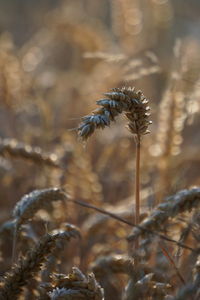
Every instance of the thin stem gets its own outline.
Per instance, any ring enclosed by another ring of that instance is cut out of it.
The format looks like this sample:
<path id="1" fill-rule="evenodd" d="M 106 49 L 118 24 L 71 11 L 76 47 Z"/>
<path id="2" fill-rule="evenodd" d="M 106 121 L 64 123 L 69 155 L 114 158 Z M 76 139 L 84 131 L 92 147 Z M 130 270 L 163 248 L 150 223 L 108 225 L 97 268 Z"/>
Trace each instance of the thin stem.
<path id="1" fill-rule="evenodd" d="M 135 173 L 136 171 L 135 180 L 135 223 L 136 225 L 140 223 L 140 144 L 141 144 L 140 140 L 140 136 L 141 135 L 137 134 L 136 143 L 136 166 Z"/>
<path id="2" fill-rule="evenodd" d="M 177 275 L 182 283 L 185 285 L 186 283 L 184 279 L 179 270 L 170 254 L 168 252 L 166 248 L 160 243 L 159 244 L 159 245 L 164 255 L 170 263 L 175 270 Z"/>
<path id="3" fill-rule="evenodd" d="M 12 253 L 12 258 L 11 262 L 12 260 L 12 265 L 14 264 L 15 260 L 16 250 L 17 240 L 19 225 L 18 227 L 18 223 L 16 220 L 14 230 L 13 236 L 14 234 L 13 238 Z"/>
<path id="4" fill-rule="evenodd" d="M 81 206 L 92 209 L 119 221 L 128 225 L 139 229 L 144 232 L 146 232 L 150 234 L 153 234 L 164 240 L 174 243 L 177 245 L 193 252 L 197 252 L 198 254 L 198 249 L 195 249 L 188 246 L 182 243 L 172 239 L 166 235 L 159 234 L 159 233 L 146 228 L 144 229 L 142 226 L 136 225 L 130 222 L 115 214 L 110 212 L 103 209 L 90 204 L 79 200 L 68 199 L 67 201 L 70 202 L 74 203 Z"/>

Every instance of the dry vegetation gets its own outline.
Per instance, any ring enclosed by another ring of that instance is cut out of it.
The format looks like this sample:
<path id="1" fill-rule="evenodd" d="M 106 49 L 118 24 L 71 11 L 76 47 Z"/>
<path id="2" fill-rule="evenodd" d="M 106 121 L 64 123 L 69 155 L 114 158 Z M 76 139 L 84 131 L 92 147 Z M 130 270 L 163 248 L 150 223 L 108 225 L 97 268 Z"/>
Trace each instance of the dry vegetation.
<path id="1" fill-rule="evenodd" d="M 200 159 L 199 155 L 200 69 L 200 54 L 199 25 L 200 5 L 198 1 L 142 0 L 80 0 L 72 1 L 62 0 L 50 5 L 51 1 L 44 1 L 43 5 L 30 3 L 31 17 L 27 22 L 30 35 L 25 34 L 26 28 L 17 28 L 9 23 L 9 31 L 3 13 L 0 40 L 0 199 L 1 203 L 0 220 L 0 300 L 62 300 L 66 299 L 121 300 L 147 299 L 184 300 L 200 300 Z M 9 8 L 1 1 L 2 11 Z M 144 136 L 150 128 L 150 134 Z"/>

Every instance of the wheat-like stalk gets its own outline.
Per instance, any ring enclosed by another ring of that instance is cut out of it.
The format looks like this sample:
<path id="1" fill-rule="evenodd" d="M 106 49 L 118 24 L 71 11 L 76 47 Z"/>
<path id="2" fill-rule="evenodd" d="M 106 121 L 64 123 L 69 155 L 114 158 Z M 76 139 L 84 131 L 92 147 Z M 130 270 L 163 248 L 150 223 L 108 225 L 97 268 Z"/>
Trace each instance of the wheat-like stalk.
<path id="1" fill-rule="evenodd" d="M 36 190 L 22 197 L 22 199 L 18 202 L 14 208 L 13 212 L 13 216 L 15 219 L 15 228 L 13 242 L 12 260 L 14 263 L 16 249 L 17 237 L 19 227 L 23 224 L 28 222 L 31 218 L 32 219 L 38 210 L 48 206 L 50 203 L 55 201 L 62 200 L 66 200 L 67 198 L 67 194 L 59 188 L 47 188 L 49 189 Z"/>
<path id="2" fill-rule="evenodd" d="M 72 273 L 67 276 L 65 276 L 58 274 L 57 278 L 57 282 L 56 285 L 53 290 L 49 292 L 49 295 L 51 300 L 72 299 L 76 300 L 81 299 L 90 300 L 103 300 L 103 290 L 96 280 L 94 274 L 92 273 L 86 276 L 76 267 L 72 267 Z"/>
<path id="3" fill-rule="evenodd" d="M 170 285 L 163 282 L 158 282 L 157 280 L 163 281 L 164 277 L 160 274 L 156 272 L 150 275 L 151 269 L 148 265 L 133 259 L 125 255 L 112 255 L 108 256 L 104 256 L 99 258 L 91 265 L 92 269 L 96 276 L 98 280 L 102 280 L 108 282 L 109 282 L 109 275 L 111 278 L 115 274 L 121 273 L 129 276 L 130 280 L 126 288 L 123 299 L 124 300 L 140 299 L 139 297 L 144 294 L 147 295 L 148 292 L 154 295 L 161 295 L 165 294 Z M 152 280 L 153 275 L 155 278 L 155 280 Z"/>
<path id="4" fill-rule="evenodd" d="M 123 300 L 129 300 L 146 299 L 150 297 L 154 297 L 149 299 L 164 299 L 165 296 L 171 288 L 170 284 L 165 283 L 161 282 L 156 282 L 158 281 L 153 280 L 154 275 L 153 273 L 149 273 L 145 275 L 141 278 L 141 279 L 135 282 L 135 281 L 131 279 L 126 287 L 124 295 Z"/>
<path id="5" fill-rule="evenodd" d="M 143 221 L 140 225 L 140 228 L 134 228 L 132 233 L 129 235 L 128 240 L 131 241 L 138 238 L 138 236 L 148 234 L 147 230 L 156 230 L 154 231 L 161 230 L 162 226 L 167 222 L 169 218 L 173 218 L 177 216 L 179 214 L 185 212 L 190 211 L 194 208 L 198 207 L 200 204 L 200 188 L 194 188 L 190 190 L 183 190 L 174 195 L 167 198 L 166 201 L 157 206 L 157 207 L 150 216 Z"/>
<path id="6" fill-rule="evenodd" d="M 46 282 L 51 281 L 52 273 L 52 272 L 56 270 L 57 263 L 60 261 L 61 251 L 63 251 L 65 246 L 65 240 L 63 239 L 59 239 L 57 243 L 57 245 L 51 252 L 51 253 L 45 263 L 42 271 L 41 272 L 41 278 L 42 282 Z M 62 223 L 59 230 L 53 230 L 51 233 L 55 234 L 59 232 L 61 229 L 67 235 L 72 238 L 79 238 L 80 241 L 81 235 L 80 233 L 74 225 L 67 223 Z"/>
<path id="7" fill-rule="evenodd" d="M 65 200 L 67 199 L 67 195 L 65 192 L 58 188 L 46 188 L 48 189 L 35 190 L 32 192 L 22 197 L 22 199 L 18 202 L 17 203 L 13 211 L 13 215 L 16 220 L 18 226 L 24 223 L 25 223 L 32 218 L 38 210 L 48 206 L 50 203 L 56 201 L 61 200 Z"/>
<path id="8" fill-rule="evenodd" d="M 8 155 L 12 158 L 18 158 L 28 160 L 40 165 L 46 165 L 52 167 L 59 168 L 60 166 L 59 167 L 58 157 L 54 154 L 48 154 L 42 151 L 43 150 L 39 147 L 33 147 L 29 145 L 20 142 L 15 139 L 11 139 L 8 138 L 4 139 L 0 139 L 0 155 Z"/>
<path id="9" fill-rule="evenodd" d="M 24 258 L 20 258 L 17 264 L 14 265 L 11 271 L 4 276 L 4 284 L 0 291 L 0 299 L 11 300 L 15 300 L 22 291 L 22 288 L 26 285 L 28 281 L 34 277 L 36 273 L 40 270 L 42 265 L 52 251 L 56 246 L 57 241 L 61 239 L 69 240 L 72 237 L 79 236 L 79 231 L 75 227 L 71 227 L 71 231 L 68 227 L 68 231 L 56 231 L 50 234 L 47 234 L 41 238 L 41 240 L 37 243 L 35 247 L 28 252 Z"/>
<path id="10" fill-rule="evenodd" d="M 150 108 L 148 105 L 148 101 L 145 97 L 141 91 L 137 91 L 133 88 L 129 87 L 129 88 L 124 87 L 122 88 L 114 88 L 111 92 L 103 94 L 108 98 L 102 99 L 97 101 L 97 105 L 101 106 L 101 108 L 97 109 L 90 115 L 83 117 L 83 122 L 79 125 L 78 129 L 78 133 L 79 137 L 83 140 L 87 140 L 87 138 L 93 134 L 95 130 L 100 128 L 103 129 L 111 124 L 119 114 L 124 113 L 128 120 L 128 128 L 134 136 L 136 144 L 136 151 L 135 192 L 135 224 L 138 224 L 140 221 L 140 156 L 141 140 L 141 136 L 149 133 L 148 127 L 151 122 L 149 120 L 150 112 L 149 114 Z M 138 241 L 136 241 L 136 249 L 138 246 Z"/>
<path id="11" fill-rule="evenodd" d="M 108 255 L 110 256 L 105 256 L 99 257 L 96 261 L 92 263 L 91 267 L 94 273 L 99 277 L 105 276 L 106 274 L 111 273 L 124 273 L 129 275 L 132 276 L 136 271 L 134 263 L 134 260 L 126 255 Z"/>
<path id="12" fill-rule="evenodd" d="M 91 264 L 91 268 L 97 278 L 103 278 L 109 275 L 110 274 L 116 274 L 120 273 L 129 275 L 130 277 L 136 279 L 134 280 L 138 280 L 141 276 L 141 274 L 146 274 L 150 272 L 150 267 L 146 264 L 142 262 L 136 264 L 136 260 L 131 257 L 127 255 L 107 255 L 109 256 L 104 256 L 100 257 L 94 262 Z"/>
<path id="13" fill-rule="evenodd" d="M 129 130 L 135 135 L 143 135 L 148 133 L 148 127 L 151 122 L 149 119 L 150 112 L 149 114 L 150 107 L 148 105 L 148 101 L 142 93 L 141 91 L 136 91 L 135 88 L 128 88 L 125 87 L 121 88 L 114 88 L 111 92 L 103 94 L 107 97 L 97 101 L 97 105 L 102 107 L 93 111 L 92 114 L 84 117 L 82 122 L 78 128 L 78 134 L 82 140 L 87 140 L 87 138 L 93 134 L 95 130 L 100 128 L 103 129 L 107 126 L 109 126 L 112 121 L 114 121 L 117 116 L 123 112 L 124 112 L 129 121 L 128 126 Z"/>

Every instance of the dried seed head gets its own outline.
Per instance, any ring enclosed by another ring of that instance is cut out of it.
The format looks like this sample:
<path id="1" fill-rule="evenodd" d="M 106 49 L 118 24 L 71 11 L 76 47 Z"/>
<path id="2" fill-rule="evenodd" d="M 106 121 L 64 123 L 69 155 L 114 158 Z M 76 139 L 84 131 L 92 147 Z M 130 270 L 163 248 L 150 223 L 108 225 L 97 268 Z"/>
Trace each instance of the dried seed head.
<path id="1" fill-rule="evenodd" d="M 199 207 L 200 203 L 200 188 L 194 188 L 190 190 L 184 190 L 180 191 L 176 194 L 167 198 L 166 201 L 157 206 L 157 207 L 148 218 L 144 219 L 140 225 L 140 228 L 134 228 L 131 234 L 129 235 L 128 240 L 131 241 L 137 239 L 141 235 L 145 235 L 150 234 L 148 230 L 155 231 L 162 229 L 164 225 L 165 225 L 169 218 L 175 218 L 178 214 L 189 211 L 196 207 Z"/>
<path id="2" fill-rule="evenodd" d="M 33 217 L 36 212 L 40 209 L 43 208 L 49 204 L 50 202 L 67 199 L 67 194 L 62 191 L 61 189 L 57 188 L 47 188 L 49 189 L 36 190 L 22 197 L 22 198 L 16 205 L 13 211 L 13 215 L 16 219 L 18 225 L 24 223 Z"/>
<path id="3" fill-rule="evenodd" d="M 101 108 L 97 109 L 90 115 L 83 117 L 83 122 L 79 125 L 78 130 L 78 134 L 81 139 L 85 140 L 94 133 L 95 129 L 99 128 L 103 129 L 107 126 L 109 126 L 111 121 L 114 121 L 117 116 L 123 112 L 124 112 L 129 121 L 128 127 L 132 134 L 137 135 L 143 135 L 149 133 L 148 126 L 152 123 L 149 120 L 150 113 L 149 112 L 150 108 L 148 105 L 148 101 L 142 93 L 141 91 L 137 91 L 133 88 L 128 88 L 124 87 L 122 88 L 114 88 L 111 92 L 103 94 L 108 98 L 102 99 L 97 101 L 97 105 L 101 106 Z"/>
<path id="4" fill-rule="evenodd" d="M 135 271 L 134 260 L 131 258 L 125 255 L 111 255 L 109 256 L 103 256 L 99 258 L 94 262 L 91 265 L 91 267 L 93 271 L 98 277 L 102 277 L 103 276 L 109 272 L 116 273 L 123 273 L 131 275 L 133 275 Z"/>
<path id="5" fill-rule="evenodd" d="M 132 278 L 130 279 L 128 285 L 126 286 L 124 298 L 122 299 L 127 300 L 146 299 L 150 296 L 150 299 L 163 299 L 170 289 L 172 289 L 171 285 L 166 283 L 153 281 L 154 273 L 149 273 L 145 275 L 142 278 L 135 282 L 136 281 Z"/>
<path id="6" fill-rule="evenodd" d="M 54 289 L 48 293 L 51 299 L 55 300 L 60 299 L 83 299 L 87 300 L 91 299 L 98 300 L 103 300 L 103 291 L 101 287 L 96 280 L 94 274 L 92 273 L 88 275 L 84 275 L 77 267 L 73 267 L 72 269 L 72 273 L 71 273 L 67 276 L 61 274 L 61 276 L 57 276 L 56 286 L 54 286 Z"/>
<path id="7" fill-rule="evenodd" d="M 56 247 L 58 241 L 64 239 L 68 241 L 73 235 L 76 231 L 78 237 L 79 231 L 75 226 L 71 225 L 72 232 L 74 233 L 70 235 L 68 227 L 68 233 L 62 230 L 58 230 L 42 237 L 40 241 L 36 244 L 34 248 L 30 249 L 27 253 L 25 257 L 19 259 L 17 263 L 13 266 L 12 270 L 8 273 L 6 273 L 3 279 L 3 286 L 0 291 L 0 299 L 17 300 L 19 295 L 20 295 L 24 286 L 27 285 L 28 281 L 34 277 L 41 268 L 43 263 L 45 262 L 48 256 Z"/>

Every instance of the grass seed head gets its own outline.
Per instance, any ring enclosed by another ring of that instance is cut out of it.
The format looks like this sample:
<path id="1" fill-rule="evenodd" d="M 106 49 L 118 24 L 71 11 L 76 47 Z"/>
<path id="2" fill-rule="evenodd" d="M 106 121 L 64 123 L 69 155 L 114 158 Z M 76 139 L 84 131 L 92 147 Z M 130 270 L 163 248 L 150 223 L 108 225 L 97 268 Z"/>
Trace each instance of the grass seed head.
<path id="1" fill-rule="evenodd" d="M 82 122 L 78 128 L 78 134 L 81 139 L 85 140 L 93 134 L 95 130 L 100 128 L 104 129 L 105 127 L 110 125 L 110 122 L 114 121 L 117 116 L 123 112 L 124 112 L 129 122 L 128 124 L 128 128 L 132 134 L 137 135 L 144 135 L 149 133 L 148 126 L 152 123 L 149 120 L 150 112 L 149 114 L 150 108 L 148 105 L 148 101 L 142 93 L 141 91 L 136 91 L 135 88 L 127 87 L 120 88 L 114 88 L 111 92 L 103 94 L 108 98 L 102 99 L 97 101 L 97 105 L 101 106 L 101 108 L 94 110 L 91 115 L 83 117 Z"/>
<path id="2" fill-rule="evenodd" d="M 26 222 L 33 217 L 38 210 L 45 207 L 51 202 L 67 199 L 67 195 L 61 189 L 57 188 L 46 188 L 48 189 L 35 190 L 32 192 L 22 197 L 22 198 L 16 205 L 13 211 L 13 215 L 16 219 L 17 220 L 17 224 L 19 225 Z"/>

